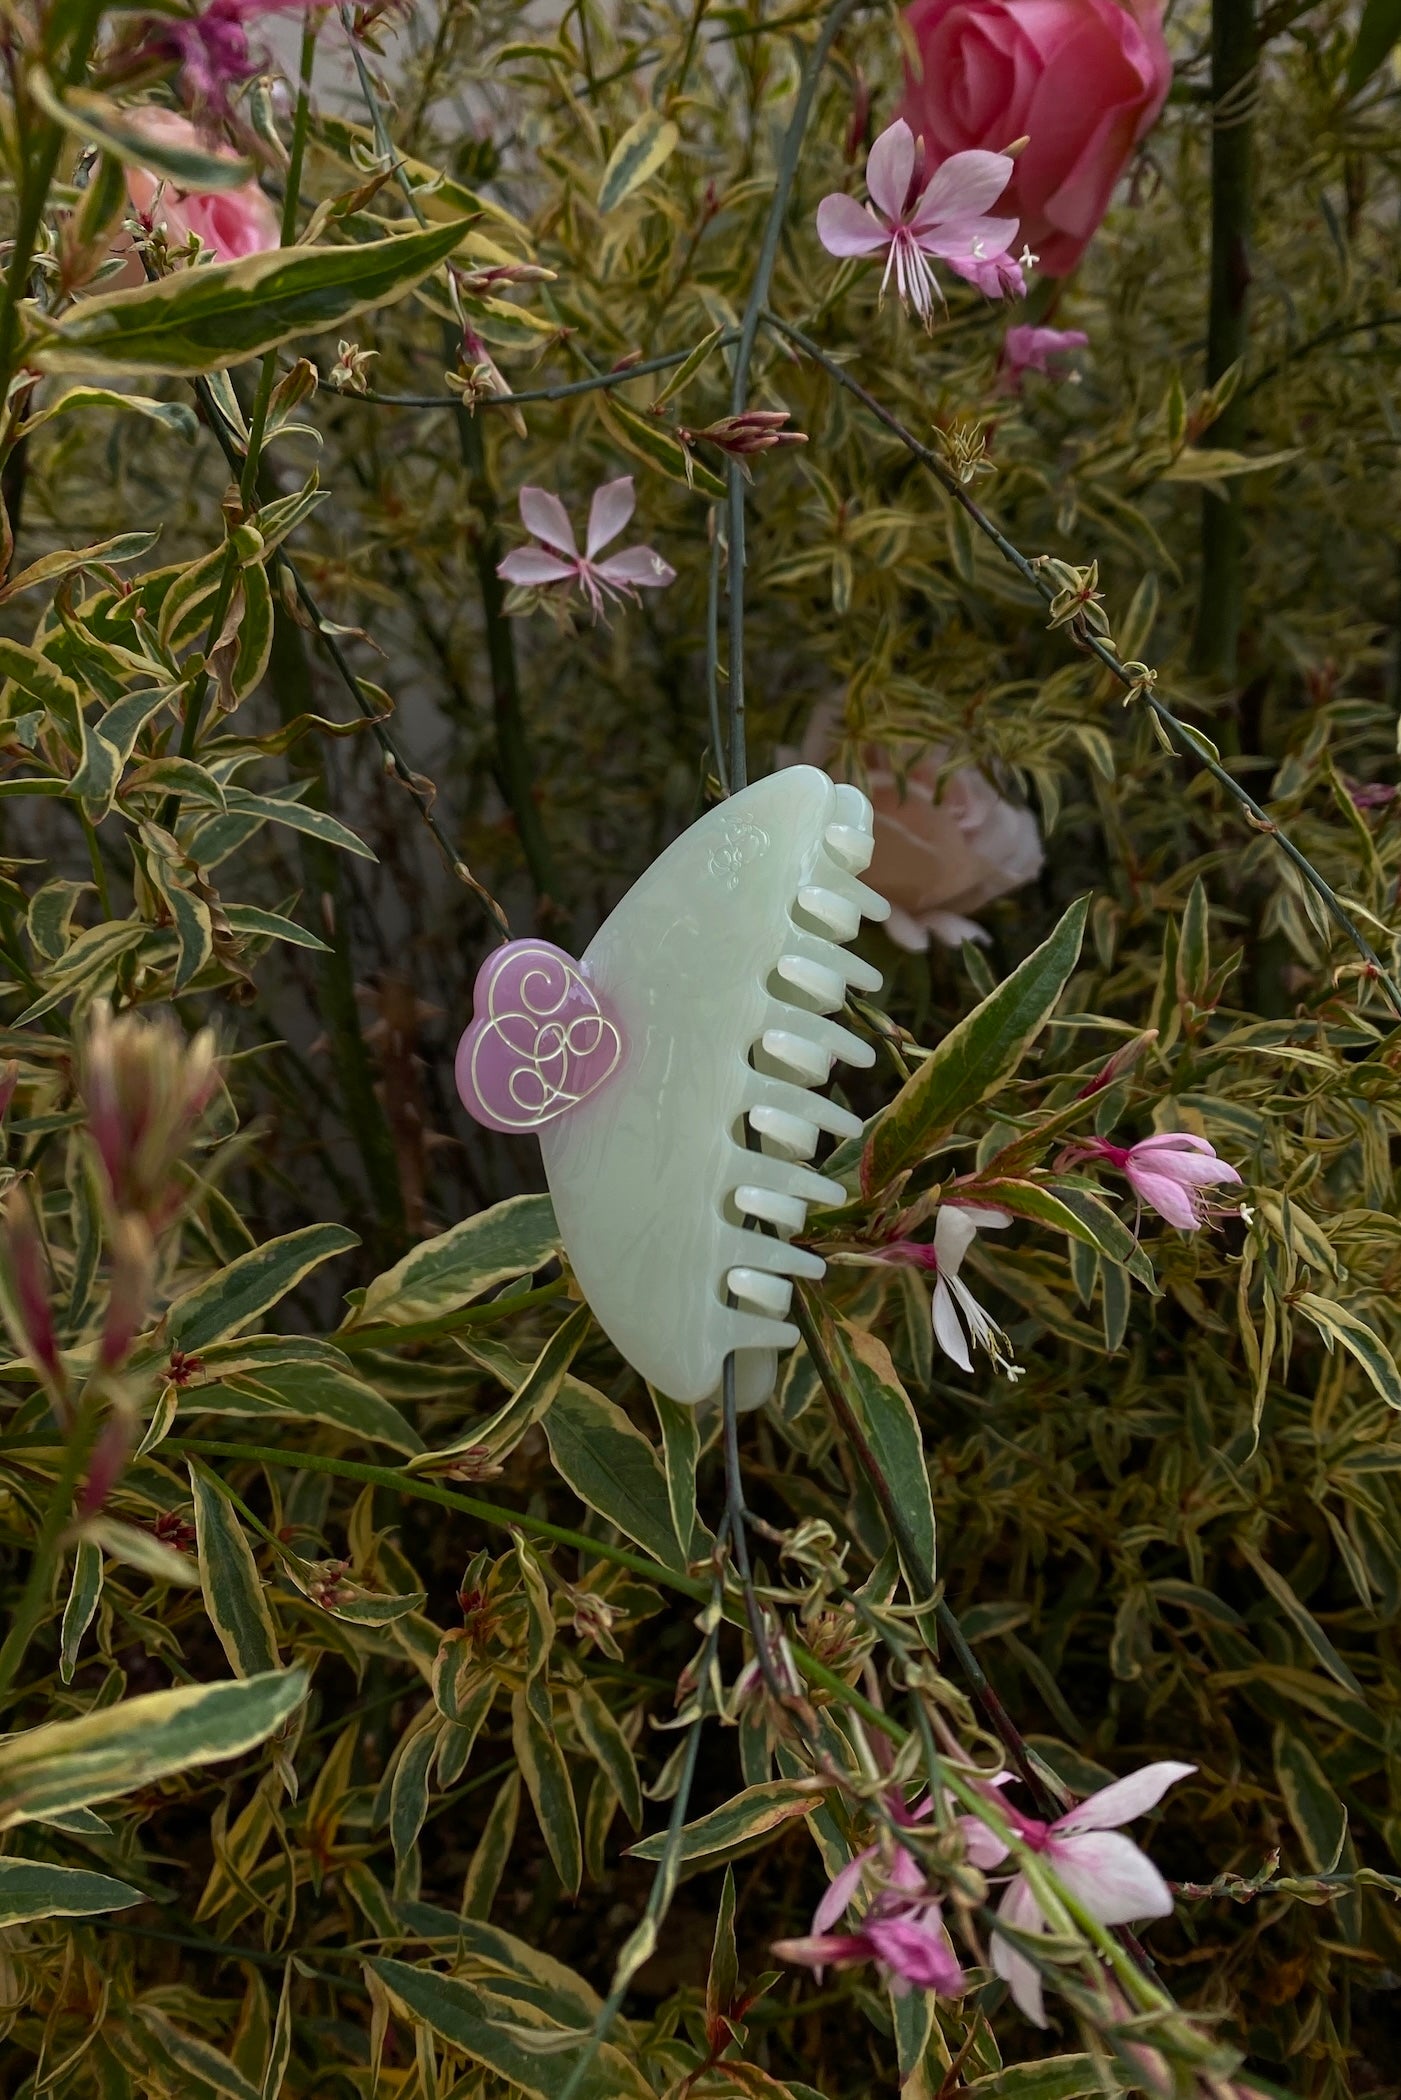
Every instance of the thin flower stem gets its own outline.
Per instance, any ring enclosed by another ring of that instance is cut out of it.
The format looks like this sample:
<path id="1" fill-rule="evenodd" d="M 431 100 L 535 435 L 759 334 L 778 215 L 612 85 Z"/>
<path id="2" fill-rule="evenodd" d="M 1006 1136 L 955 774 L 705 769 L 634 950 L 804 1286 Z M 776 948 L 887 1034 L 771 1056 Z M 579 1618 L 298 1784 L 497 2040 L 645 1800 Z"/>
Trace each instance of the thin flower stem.
<path id="1" fill-rule="evenodd" d="M 511 409 L 523 405 L 556 402 L 602 390 L 606 390 L 677 367 L 692 354 L 690 348 L 557 385 L 511 392 L 507 395 L 484 395 L 477 406 Z M 423 395 L 389 395 L 370 390 L 363 392 L 327 388 L 349 402 L 363 402 L 373 406 L 408 408 L 462 408 L 461 397 L 455 394 Z M 731 330 L 719 339 L 716 348 L 728 347 L 738 340 L 737 331 Z"/>
<path id="2" fill-rule="evenodd" d="M 954 1612 L 939 1593 L 933 1570 L 923 1563 L 922 1554 L 851 1406 L 805 1287 L 800 1282 L 795 1288 L 792 1313 L 854 1459 L 873 1491 L 912 1588 L 919 1590 L 915 1602 L 932 1605 L 941 1632 L 964 1675 L 974 1699 L 1043 1816 L 1051 1820 L 1066 1804 L 1054 1797 L 1033 1762 L 1023 1738 L 976 1659 Z"/>
<path id="3" fill-rule="evenodd" d="M 722 1375 L 722 1418 L 726 1495 L 724 1525 L 727 1530 L 758 1668 L 768 1695 L 780 1712 L 787 1709 L 793 1692 L 781 1682 L 775 1667 L 769 1634 L 755 1588 L 748 1544 L 748 1517 L 738 1445 L 736 1371 L 734 1351 L 725 1357 Z"/>
<path id="4" fill-rule="evenodd" d="M 728 796 L 731 790 L 725 751 L 725 737 L 722 730 L 719 688 L 719 641 L 718 636 L 721 569 L 724 552 L 717 513 L 711 511 L 711 538 L 709 552 L 706 621 L 706 680 L 712 762 L 724 796 Z"/>
<path id="5" fill-rule="evenodd" d="M 778 156 L 771 203 L 741 324 L 732 375 L 731 414 L 741 415 L 747 406 L 750 370 L 760 324 L 765 312 L 794 178 L 821 73 L 840 30 L 861 0 L 834 0 L 805 63 L 794 107 Z M 744 523 L 745 480 L 733 458 L 727 464 L 730 541 L 728 557 L 729 625 L 729 728 L 728 774 L 731 791 L 739 791 L 747 782 L 744 661 L 744 588 L 745 584 Z"/>
<path id="6" fill-rule="evenodd" d="M 1384 992 L 1396 1015 L 1401 1018 L 1401 988 L 1332 888 L 1269 815 L 1216 757 L 1201 734 L 1184 722 L 1162 701 L 1142 674 L 1143 667 L 1127 665 L 1101 637 L 1086 632 L 1075 636 L 1077 643 L 1115 677 L 1158 722 L 1183 756 L 1193 757 L 1234 800 L 1254 828 L 1272 838 L 1364 960 L 1371 975 Z M 1049 604 L 1056 590 L 1037 566 L 1012 543 L 968 493 L 940 455 L 921 442 L 886 407 L 804 332 L 771 312 L 764 313 L 765 323 L 811 358 L 908 448 L 1026 582 Z"/>

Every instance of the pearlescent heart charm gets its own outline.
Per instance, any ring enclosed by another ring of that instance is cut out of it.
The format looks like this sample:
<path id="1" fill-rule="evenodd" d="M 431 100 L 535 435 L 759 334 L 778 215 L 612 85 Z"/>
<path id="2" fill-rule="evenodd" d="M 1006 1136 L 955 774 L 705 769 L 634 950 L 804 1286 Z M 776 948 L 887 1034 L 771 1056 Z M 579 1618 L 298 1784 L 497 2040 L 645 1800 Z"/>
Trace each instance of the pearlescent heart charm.
<path id="1" fill-rule="evenodd" d="M 481 966 L 474 985 L 474 1020 L 462 1036 L 456 1056 L 455 1075 L 460 1096 L 475 1120 L 507 1135 L 536 1130 L 587 1100 L 611 1077 L 625 1054 L 622 1031 L 575 959 L 547 942 L 528 939 L 511 942 L 494 951 Z"/>
<path id="2" fill-rule="evenodd" d="M 569 1265 L 600 1325 L 633 1368 L 673 1400 L 699 1402 L 714 1394 L 733 1352 L 739 1405 L 759 1405 L 774 1385 L 778 1353 L 799 1339 L 788 1315 L 793 1278 L 819 1279 L 823 1258 L 799 1243 L 809 1206 L 842 1203 L 844 1185 L 810 1166 L 823 1132 L 842 1140 L 860 1137 L 861 1119 L 820 1093 L 836 1057 L 861 1067 L 874 1062 L 874 1047 L 829 1017 L 845 1005 L 848 987 L 877 992 L 881 973 L 845 949 L 865 918 L 886 918 L 888 903 L 857 879 L 873 856 L 872 809 L 862 793 L 799 765 L 754 784 L 707 813 L 663 853 L 614 909 L 578 964 L 542 942 L 515 942 L 492 957 L 477 980 L 476 1017 L 457 1055 L 458 1088 L 469 1111 L 498 1131 L 535 1128 Z"/>

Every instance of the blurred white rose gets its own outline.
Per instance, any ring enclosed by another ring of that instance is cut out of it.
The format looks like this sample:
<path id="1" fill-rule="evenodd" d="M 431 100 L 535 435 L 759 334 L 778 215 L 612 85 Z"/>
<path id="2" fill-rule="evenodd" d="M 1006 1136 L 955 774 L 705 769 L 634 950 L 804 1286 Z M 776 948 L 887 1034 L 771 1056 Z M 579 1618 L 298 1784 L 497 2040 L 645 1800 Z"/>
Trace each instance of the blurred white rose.
<path id="1" fill-rule="evenodd" d="M 957 767 L 938 784 L 949 749 L 932 744 L 906 772 L 903 794 L 889 753 L 877 744 L 864 747 L 862 785 L 874 806 L 875 853 L 865 878 L 893 907 L 886 929 L 896 944 L 915 952 L 926 950 L 931 936 L 952 948 L 969 939 L 985 944 L 990 937 L 969 914 L 1037 878 L 1044 858 L 1038 823 L 1030 810 L 1009 804 L 976 766 Z M 840 722 L 837 707 L 827 704 L 815 709 L 798 753 L 779 753 L 780 762 L 813 764 L 830 770 Z"/>

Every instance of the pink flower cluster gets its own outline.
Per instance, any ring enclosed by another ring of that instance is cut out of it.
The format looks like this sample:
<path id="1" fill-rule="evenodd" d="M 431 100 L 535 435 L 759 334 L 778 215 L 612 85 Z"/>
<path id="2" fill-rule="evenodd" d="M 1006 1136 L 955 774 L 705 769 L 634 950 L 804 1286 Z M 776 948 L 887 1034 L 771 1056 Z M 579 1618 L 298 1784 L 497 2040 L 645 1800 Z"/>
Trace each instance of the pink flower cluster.
<path id="1" fill-rule="evenodd" d="M 814 1914 L 811 1934 L 774 1943 L 776 1957 L 820 1970 L 872 1962 L 897 1996 L 915 1987 L 956 1996 L 965 1982 L 936 1894 L 908 1849 L 897 1841 L 862 1850 L 835 1877 Z M 1159 1761 L 1109 1785 L 1049 1823 L 1027 1816 L 1000 1795 L 1008 1774 L 989 1782 L 989 1794 L 1019 1845 L 1045 1861 L 1068 1896 L 1091 1917 L 1108 1927 L 1170 1915 L 1172 1894 L 1156 1867 L 1120 1827 L 1157 1805 L 1168 1788 L 1197 1769 L 1175 1761 Z M 992 1934 L 992 1964 L 1026 2017 L 1042 2027 L 1046 2022 L 1041 1975 L 1033 1961 L 1002 1933 Z M 1050 1927 L 1025 1872 L 1017 1870 L 1006 1882 L 997 1913 L 1017 1932 L 1037 1935 Z M 968 1862 L 989 1874 L 1006 1865 L 1013 1847 L 973 1814 L 954 1818 Z M 885 1808 L 895 1826 L 913 1827 L 933 1813 L 928 1798 L 911 1810 L 891 1794 Z M 857 1900 L 864 1904 L 860 1916 L 842 1932 L 832 1928 Z"/>

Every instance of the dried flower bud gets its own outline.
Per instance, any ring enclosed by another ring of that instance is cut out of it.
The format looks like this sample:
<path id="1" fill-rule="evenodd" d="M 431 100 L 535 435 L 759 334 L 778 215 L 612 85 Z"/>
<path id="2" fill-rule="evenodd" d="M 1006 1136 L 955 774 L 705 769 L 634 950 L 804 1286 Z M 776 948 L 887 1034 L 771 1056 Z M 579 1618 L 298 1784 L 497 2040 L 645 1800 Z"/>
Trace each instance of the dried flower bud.
<path id="1" fill-rule="evenodd" d="M 112 1238 L 113 1261 L 109 1300 L 100 1343 L 99 1362 L 102 1369 L 111 1370 L 124 1360 L 144 1323 L 149 1308 L 155 1268 L 155 1249 L 148 1226 L 137 1216 L 125 1216 L 118 1223 Z"/>
<path id="2" fill-rule="evenodd" d="M 170 1219 L 178 1199 L 171 1188 L 175 1170 L 217 1088 L 218 1076 L 212 1031 L 204 1030 L 188 1042 L 172 1019 L 151 1020 L 130 1012 L 114 1019 L 106 1002 L 96 1002 L 81 1061 L 80 1088 L 87 1109 L 89 1126 L 117 1213 L 144 1217 L 154 1233 Z"/>
<path id="3" fill-rule="evenodd" d="M 50 1392 L 61 1405 L 66 1398 L 67 1378 L 59 1351 L 49 1289 L 48 1263 L 43 1237 L 27 1186 L 14 1188 L 6 1201 L 0 1233 L 0 1306 L 17 1348 L 33 1363 Z"/>
<path id="4" fill-rule="evenodd" d="M 338 359 L 328 376 L 328 384 L 343 391 L 363 395 L 367 392 L 369 379 L 368 365 L 379 353 L 372 349 L 363 349 L 356 343 L 341 339 L 338 344 Z"/>

